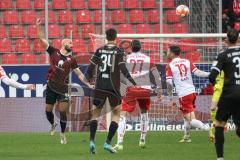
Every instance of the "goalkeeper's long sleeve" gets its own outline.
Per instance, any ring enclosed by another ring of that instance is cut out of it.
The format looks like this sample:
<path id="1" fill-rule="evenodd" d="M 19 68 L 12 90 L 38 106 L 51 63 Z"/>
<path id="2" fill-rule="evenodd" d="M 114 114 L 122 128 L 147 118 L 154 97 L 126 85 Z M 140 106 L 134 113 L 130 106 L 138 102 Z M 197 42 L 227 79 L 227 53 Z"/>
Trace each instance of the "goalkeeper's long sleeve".
<path id="1" fill-rule="evenodd" d="M 23 84 L 20 83 L 15 81 L 15 80 L 8 78 L 10 77 L 6 77 L 2 79 L 2 82 L 7 85 L 17 88 L 22 89 L 27 89 L 27 85 Z"/>

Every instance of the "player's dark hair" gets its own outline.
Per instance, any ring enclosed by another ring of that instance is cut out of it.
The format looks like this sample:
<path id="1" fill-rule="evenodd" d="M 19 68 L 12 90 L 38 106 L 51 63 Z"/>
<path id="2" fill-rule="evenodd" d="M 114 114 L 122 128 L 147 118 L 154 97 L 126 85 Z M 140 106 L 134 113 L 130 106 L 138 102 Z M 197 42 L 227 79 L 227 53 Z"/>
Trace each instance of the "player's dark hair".
<path id="1" fill-rule="evenodd" d="M 131 43 L 132 52 L 137 52 L 141 50 L 141 42 L 138 40 L 133 40 Z"/>
<path id="2" fill-rule="evenodd" d="M 239 32 L 235 29 L 229 29 L 227 32 L 228 41 L 231 43 L 233 43 L 233 44 L 237 42 L 239 36 Z"/>
<path id="3" fill-rule="evenodd" d="M 117 35 L 117 31 L 115 29 L 111 28 L 107 30 L 106 30 L 105 34 L 106 32 L 106 38 L 108 41 L 112 41 L 116 40 Z"/>
<path id="4" fill-rule="evenodd" d="M 176 56 L 180 55 L 181 51 L 180 47 L 176 45 L 171 45 L 170 47 L 169 45 L 170 52 L 174 53 Z"/>

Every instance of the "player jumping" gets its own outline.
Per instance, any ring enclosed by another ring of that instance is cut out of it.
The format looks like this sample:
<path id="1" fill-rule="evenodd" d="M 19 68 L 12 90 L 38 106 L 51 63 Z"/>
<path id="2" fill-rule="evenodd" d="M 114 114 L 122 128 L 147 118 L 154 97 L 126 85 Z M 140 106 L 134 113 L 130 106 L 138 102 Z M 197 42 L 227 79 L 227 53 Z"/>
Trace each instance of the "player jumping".
<path id="1" fill-rule="evenodd" d="M 33 84 L 24 84 L 17 82 L 14 80 L 9 78 L 4 70 L 2 66 L 0 66 L 0 82 L 2 82 L 7 85 L 12 86 L 12 87 L 26 90 L 35 90 L 35 85 Z"/>
<path id="2" fill-rule="evenodd" d="M 96 50 L 95 54 L 91 57 L 90 64 L 87 74 L 88 74 L 90 79 L 92 77 L 95 66 L 98 66 L 98 73 L 96 81 L 95 90 L 93 96 L 93 100 L 92 117 L 90 123 L 90 154 L 96 154 L 96 149 L 94 139 L 95 141 L 95 136 L 98 124 L 98 119 L 102 110 L 103 106 L 105 103 L 106 99 L 108 99 L 112 110 L 112 121 L 110 124 L 108 135 L 106 141 L 103 148 L 111 153 L 116 153 L 116 150 L 111 146 L 111 142 L 114 135 L 118 127 L 119 118 L 121 109 L 120 108 L 121 101 L 120 88 L 120 73 L 122 72 L 125 77 L 134 85 L 137 85 L 132 78 L 126 67 L 124 55 L 124 51 L 116 46 L 117 31 L 114 29 L 108 29 L 106 32 L 106 38 L 108 42 L 107 44 L 103 46 Z"/>
<path id="3" fill-rule="evenodd" d="M 191 73 L 199 77 L 208 77 L 210 73 L 199 70 L 193 63 L 186 59 L 183 59 L 179 57 L 181 51 L 179 47 L 174 45 L 170 46 L 167 54 L 168 58 L 172 61 L 166 66 L 166 74 L 168 93 L 170 101 L 170 105 L 172 106 L 176 106 L 176 104 L 173 99 L 173 95 L 172 91 L 173 87 L 173 82 L 174 82 L 176 89 L 177 95 L 179 96 L 180 110 L 182 111 L 184 120 L 184 124 L 185 128 L 183 138 L 178 142 L 191 142 L 190 134 L 190 130 L 191 126 L 197 128 L 204 130 L 208 130 L 210 128 L 209 127 L 205 125 L 200 121 L 195 118 L 195 114 L 194 112 L 196 105 L 195 107 L 196 94 L 195 87 L 194 87 Z"/>
<path id="4" fill-rule="evenodd" d="M 38 32 L 38 37 L 40 40 L 42 47 L 49 53 L 50 59 L 50 67 L 48 71 L 47 78 L 48 84 L 47 82 L 46 99 L 46 116 L 51 125 L 51 135 L 54 135 L 56 126 L 56 124 L 54 121 L 54 115 L 52 111 L 57 100 L 59 102 L 60 118 L 61 133 L 60 134 L 61 144 L 66 144 L 67 142 L 65 134 L 64 135 L 67 123 L 67 116 L 66 112 L 68 109 L 69 98 L 65 95 L 68 91 L 68 76 L 72 68 L 79 79 L 89 87 L 91 86 L 86 79 L 78 67 L 77 62 L 75 58 L 71 56 L 72 49 L 73 43 L 72 45 L 72 40 L 68 39 L 62 39 L 62 46 L 60 50 L 53 47 L 49 45 L 48 40 L 44 39 L 43 34 L 40 28 L 41 20 L 37 19 L 36 23 Z"/>
<path id="5" fill-rule="evenodd" d="M 233 29 L 229 29 L 227 33 L 227 40 L 228 48 L 222 53 L 218 55 L 217 62 L 212 68 L 211 73 L 209 77 L 210 82 L 214 84 L 218 75 L 224 70 L 224 80 L 223 91 L 218 103 L 217 111 L 216 116 L 215 139 L 215 147 L 217 155 L 217 160 L 223 160 L 224 140 L 224 127 L 228 119 L 232 116 L 233 121 L 236 126 L 236 133 L 239 138 L 240 136 L 240 107 L 238 106 L 240 103 L 240 47 L 236 45 L 238 40 L 239 36 L 238 30 Z"/>
<path id="6" fill-rule="evenodd" d="M 135 81 L 141 88 L 132 87 L 128 87 L 127 92 L 125 96 L 122 101 L 122 111 L 119 123 L 118 134 L 118 140 L 116 145 L 117 146 L 113 147 L 119 150 L 123 150 L 123 141 L 125 132 L 126 124 L 126 118 L 127 112 L 133 112 L 135 109 L 138 102 L 141 112 L 140 117 L 141 129 L 141 133 L 139 142 L 139 146 L 145 149 L 145 145 L 146 141 L 145 140 L 148 128 L 148 112 L 150 108 L 150 96 L 151 90 L 150 73 L 151 71 L 154 76 L 156 85 L 158 90 L 158 95 L 160 99 L 161 97 L 161 93 L 159 92 L 161 85 L 161 83 L 160 76 L 156 67 L 151 61 L 150 57 L 140 52 L 141 48 L 141 44 L 139 40 L 133 40 L 131 44 L 132 49 L 132 53 L 128 55 L 127 56 L 127 68 L 131 71 L 131 75 L 134 79 Z"/>

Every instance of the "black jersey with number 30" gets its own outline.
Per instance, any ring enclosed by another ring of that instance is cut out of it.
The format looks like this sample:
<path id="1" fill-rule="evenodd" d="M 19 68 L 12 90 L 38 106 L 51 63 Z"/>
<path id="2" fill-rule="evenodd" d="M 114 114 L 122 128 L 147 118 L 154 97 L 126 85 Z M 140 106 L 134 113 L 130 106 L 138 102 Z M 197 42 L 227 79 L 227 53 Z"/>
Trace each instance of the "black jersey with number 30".
<path id="1" fill-rule="evenodd" d="M 230 88 L 234 90 L 237 89 L 239 90 L 240 88 L 240 47 L 230 47 L 218 55 L 217 61 L 214 65 L 213 63 L 212 71 L 209 77 L 210 77 L 210 81 L 214 83 L 215 80 L 218 73 L 222 70 L 224 71 L 224 88 Z"/>
<path id="2" fill-rule="evenodd" d="M 108 90 L 114 90 L 112 89 L 119 91 L 120 85 L 120 73 L 122 72 L 125 77 L 129 79 L 129 81 L 133 83 L 135 86 L 135 83 L 128 71 L 126 67 L 125 56 L 124 51 L 116 46 L 112 44 L 108 44 L 96 50 L 95 54 L 91 57 L 90 61 L 90 65 L 88 69 L 88 77 L 92 77 L 94 68 L 94 66 L 98 65 L 98 73 L 96 81 L 96 88 Z"/>

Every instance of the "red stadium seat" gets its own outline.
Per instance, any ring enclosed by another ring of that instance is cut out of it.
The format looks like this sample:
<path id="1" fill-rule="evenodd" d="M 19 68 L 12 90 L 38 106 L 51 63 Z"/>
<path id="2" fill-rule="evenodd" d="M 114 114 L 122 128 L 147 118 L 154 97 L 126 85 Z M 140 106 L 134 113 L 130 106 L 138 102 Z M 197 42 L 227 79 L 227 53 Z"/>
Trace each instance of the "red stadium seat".
<path id="1" fill-rule="evenodd" d="M 162 28 L 163 26 L 163 33 L 170 33 L 169 28 L 170 28 L 168 24 L 163 24 Z M 159 24 L 155 24 L 154 27 L 154 33 L 160 33 L 160 25 Z"/>
<path id="2" fill-rule="evenodd" d="M 240 31 L 240 22 L 235 22 L 234 27 L 236 30 Z"/>
<path id="3" fill-rule="evenodd" d="M 162 8 L 175 8 L 174 0 L 163 0 L 162 6 L 164 7 Z"/>
<path id="4" fill-rule="evenodd" d="M 76 57 L 78 65 L 79 64 L 88 64 L 91 57 L 91 54 L 88 54 L 78 53 Z"/>
<path id="5" fill-rule="evenodd" d="M 29 10 L 27 11 L 23 11 L 21 15 L 21 20 L 23 24 L 35 24 L 36 20 L 36 12 L 33 10 Z"/>
<path id="6" fill-rule="evenodd" d="M 52 41 L 52 45 L 55 49 L 56 48 L 60 49 L 62 46 L 62 40 L 60 39 L 53 39 Z"/>
<path id="7" fill-rule="evenodd" d="M 196 46 L 194 41 L 192 40 L 194 39 L 181 39 L 180 43 L 179 41 L 179 46 L 181 49 L 181 51 L 186 52 L 192 51 L 190 52 L 196 51 Z"/>
<path id="8" fill-rule="evenodd" d="M 46 55 L 45 53 L 41 54 L 39 56 L 39 64 L 46 64 Z M 49 63 L 49 55 L 48 58 L 48 62 L 47 63 Z"/>
<path id="9" fill-rule="evenodd" d="M 121 34 L 125 34 L 123 33 L 127 34 L 130 33 L 128 34 L 134 33 L 133 28 L 134 27 L 130 24 L 121 24 L 119 25 L 118 26 L 118 32 Z"/>
<path id="10" fill-rule="evenodd" d="M 85 46 L 84 40 L 80 39 L 73 39 L 73 51 L 75 54 L 80 53 L 86 53 L 87 51 L 86 47 Z"/>
<path id="11" fill-rule="evenodd" d="M 72 12 L 68 10 L 63 10 L 65 11 L 59 11 L 58 14 L 58 19 L 59 23 L 66 23 L 64 24 L 68 23 L 72 23 L 71 24 L 73 23 L 73 19 Z"/>
<path id="12" fill-rule="evenodd" d="M 34 9 L 44 9 L 45 7 L 45 0 L 34 0 Z"/>
<path id="13" fill-rule="evenodd" d="M 35 54 L 25 53 L 26 54 L 22 54 L 21 57 L 21 64 L 37 64 L 37 58 Z"/>
<path id="14" fill-rule="evenodd" d="M 139 34 L 145 34 L 152 33 L 151 28 L 149 24 L 137 24 L 136 27 L 136 32 Z"/>
<path id="15" fill-rule="evenodd" d="M 85 8 L 85 4 L 84 0 L 70 0 L 70 8 L 73 9 L 85 9 L 86 7 Z"/>
<path id="16" fill-rule="evenodd" d="M 88 8 L 91 9 L 101 9 L 102 7 L 102 0 L 88 0 Z"/>
<path id="17" fill-rule="evenodd" d="M 2 59 L 2 64 L 18 64 L 18 62 L 17 55 L 15 54 L 9 53 L 11 54 L 3 54 Z"/>
<path id="18" fill-rule="evenodd" d="M 113 24 L 106 24 L 105 26 L 105 30 L 112 28 L 115 28 Z M 102 33 L 102 26 L 100 26 L 100 33 Z"/>
<path id="19" fill-rule="evenodd" d="M 144 14 L 143 10 L 130 10 L 130 23 L 144 23 L 145 21 Z"/>
<path id="20" fill-rule="evenodd" d="M 0 9 L 12 9 L 13 8 L 13 4 L 12 0 L 1 0 L 0 3 Z"/>
<path id="21" fill-rule="evenodd" d="M 85 38 L 89 38 L 89 33 L 97 34 L 96 33 L 96 26 L 88 24 L 84 24 L 83 26 L 82 24 L 82 37 Z"/>
<path id="22" fill-rule="evenodd" d="M 187 52 L 186 55 L 186 59 L 188 59 L 192 62 L 200 62 L 201 58 L 201 56 L 199 52 Z"/>
<path id="23" fill-rule="evenodd" d="M 60 27 L 61 26 L 52 24 L 48 26 L 48 34 L 49 38 L 58 38 L 62 36 Z"/>
<path id="24" fill-rule="evenodd" d="M 52 8 L 55 9 L 67 9 L 67 4 L 66 0 L 52 0 Z"/>
<path id="25" fill-rule="evenodd" d="M 100 10 L 95 10 L 93 13 L 93 22 L 96 23 L 102 23 L 102 11 Z M 105 12 L 105 19 L 106 23 L 110 23 L 110 20 L 108 12 Z"/>
<path id="26" fill-rule="evenodd" d="M 27 37 L 30 38 L 37 38 L 37 30 L 36 25 L 28 25 L 27 28 Z"/>
<path id="27" fill-rule="evenodd" d="M 89 10 L 80 10 L 76 12 L 76 22 L 79 23 L 91 23 L 91 18 Z"/>
<path id="28" fill-rule="evenodd" d="M 148 19 L 149 23 L 159 23 L 160 22 L 159 17 L 160 15 L 159 10 L 155 9 L 157 10 L 149 10 L 147 16 L 148 14 Z"/>
<path id="29" fill-rule="evenodd" d="M 31 1 L 32 0 L 16 0 L 16 8 L 19 9 L 31 9 L 32 8 Z"/>
<path id="30" fill-rule="evenodd" d="M 172 32 L 175 33 L 189 33 L 188 28 L 189 28 L 188 24 L 187 24 L 175 23 L 177 24 L 173 24 L 172 27 Z"/>
<path id="31" fill-rule="evenodd" d="M 30 51 L 30 44 L 29 40 L 25 39 L 17 39 L 15 43 L 16 47 L 15 51 L 18 53 L 29 53 Z"/>
<path id="32" fill-rule="evenodd" d="M 7 36 L 5 29 L 5 26 L 4 25 L 0 25 L 0 38 L 6 38 Z"/>
<path id="33" fill-rule="evenodd" d="M 55 15 L 53 11 L 51 10 L 49 10 L 48 13 L 48 23 L 55 23 L 56 22 L 55 17 Z M 44 10 L 40 12 L 40 18 L 41 18 L 43 23 L 44 23 L 45 15 L 45 11 Z"/>
<path id="34" fill-rule="evenodd" d="M 23 26 L 21 25 L 11 25 L 9 28 L 9 36 L 13 38 L 20 38 L 24 37 L 24 33 Z"/>
<path id="35" fill-rule="evenodd" d="M 142 8 L 145 9 L 157 8 L 156 0 L 142 0 Z"/>
<path id="36" fill-rule="evenodd" d="M 92 53 L 95 52 L 94 47 L 93 41 L 91 40 L 89 40 L 88 45 L 88 52 Z"/>
<path id="37" fill-rule="evenodd" d="M 108 0 L 106 1 L 107 7 L 105 8 L 110 9 L 120 9 L 121 8 L 121 4 L 120 0 Z"/>
<path id="38" fill-rule="evenodd" d="M 7 11 L 3 12 L 4 22 L 6 24 L 18 24 L 19 22 L 18 12 L 17 12 L 13 10 L 14 11 Z"/>
<path id="39" fill-rule="evenodd" d="M 165 15 L 167 23 L 176 23 L 181 22 L 181 17 L 176 15 L 176 11 L 174 10 L 167 10 L 165 13 Z"/>
<path id="40" fill-rule="evenodd" d="M 34 53 L 43 53 L 45 51 L 43 47 L 42 47 L 39 39 L 35 39 L 34 41 L 34 45 L 33 49 Z"/>
<path id="41" fill-rule="evenodd" d="M 13 51 L 11 44 L 11 41 L 9 39 L 3 38 L 5 39 L 1 39 L 0 42 L 0 53 L 9 53 Z"/>
<path id="42" fill-rule="evenodd" d="M 112 22 L 115 23 L 126 23 L 126 19 L 125 12 L 124 10 L 116 10 L 112 11 Z"/>
<path id="43" fill-rule="evenodd" d="M 78 26 L 77 25 L 67 24 L 69 25 L 65 25 L 64 28 L 64 36 L 66 37 L 70 37 L 71 29 L 72 31 L 72 38 L 79 38 L 80 36 L 78 29 Z"/>
<path id="44" fill-rule="evenodd" d="M 138 9 L 139 7 L 139 0 L 124 0 L 124 8 L 127 9 Z"/>
<path id="45" fill-rule="evenodd" d="M 155 63 L 160 63 L 160 57 L 159 53 L 154 54 L 156 53 L 152 54 L 150 54 L 151 61 Z"/>
<path id="46" fill-rule="evenodd" d="M 142 43 L 142 49 L 147 51 L 154 52 L 158 52 L 159 50 L 159 43 L 158 42 L 148 41 L 147 42 L 145 41 L 143 42 Z"/>

